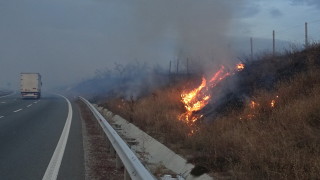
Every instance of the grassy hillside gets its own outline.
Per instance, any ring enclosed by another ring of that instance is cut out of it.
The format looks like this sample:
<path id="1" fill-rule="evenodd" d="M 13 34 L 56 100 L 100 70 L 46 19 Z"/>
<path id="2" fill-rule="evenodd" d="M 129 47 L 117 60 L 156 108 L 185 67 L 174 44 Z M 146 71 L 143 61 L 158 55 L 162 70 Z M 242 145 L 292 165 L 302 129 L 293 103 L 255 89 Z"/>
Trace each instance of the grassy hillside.
<path id="1" fill-rule="evenodd" d="M 152 93 L 137 100 L 111 99 L 102 104 L 114 112 L 121 115 L 187 158 L 199 167 L 194 173 L 208 172 L 218 179 L 316 179 L 320 177 L 320 44 L 316 44 L 302 51 L 288 51 L 281 55 L 274 57 L 266 55 L 252 62 L 246 62 L 246 69 L 232 77 L 228 78 L 224 83 L 236 82 L 234 87 L 224 86 L 225 92 L 218 106 L 212 106 L 215 116 L 207 116 L 191 127 L 176 118 L 185 111 L 180 99 L 180 95 L 186 84 L 192 84 L 194 80 L 185 80 L 157 90 Z M 191 134 L 192 129 L 195 133 Z"/>

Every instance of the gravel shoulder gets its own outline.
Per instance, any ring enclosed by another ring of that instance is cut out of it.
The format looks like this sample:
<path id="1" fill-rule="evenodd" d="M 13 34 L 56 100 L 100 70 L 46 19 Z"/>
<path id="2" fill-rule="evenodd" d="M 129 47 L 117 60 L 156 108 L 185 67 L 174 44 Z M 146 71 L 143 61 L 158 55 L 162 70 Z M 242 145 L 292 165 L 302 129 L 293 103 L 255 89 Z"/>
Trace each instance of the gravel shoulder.
<path id="1" fill-rule="evenodd" d="M 84 152 L 85 168 L 85 179 L 89 180 L 100 179 L 116 180 L 125 178 L 123 174 L 124 168 L 116 169 L 116 160 L 115 156 L 110 153 L 106 143 L 107 138 L 99 124 L 94 118 L 94 117 L 90 111 L 82 102 L 78 101 L 79 106 L 81 110 L 82 127 Z"/>

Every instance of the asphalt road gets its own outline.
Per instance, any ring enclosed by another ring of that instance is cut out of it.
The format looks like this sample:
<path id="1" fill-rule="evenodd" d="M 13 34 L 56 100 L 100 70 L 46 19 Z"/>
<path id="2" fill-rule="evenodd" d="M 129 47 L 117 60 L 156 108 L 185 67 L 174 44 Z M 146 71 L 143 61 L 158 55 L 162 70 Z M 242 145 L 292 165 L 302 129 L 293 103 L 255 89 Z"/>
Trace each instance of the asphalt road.
<path id="1" fill-rule="evenodd" d="M 78 108 L 75 104 L 71 103 L 72 114 L 70 129 L 68 129 L 67 122 L 67 117 L 71 115 L 68 105 L 67 100 L 57 95 L 48 94 L 44 94 L 40 100 L 22 100 L 17 93 L 6 97 L 0 97 L 0 179 L 9 180 L 33 180 L 42 179 L 48 170 L 49 163 L 56 162 L 53 155 L 56 150 L 62 157 L 61 163 L 56 163 L 53 167 L 58 170 L 57 179 L 84 179 L 84 164 L 81 121 L 79 117 L 79 112 Z M 64 129 L 68 130 L 65 148 L 56 148 L 60 138 Z"/>

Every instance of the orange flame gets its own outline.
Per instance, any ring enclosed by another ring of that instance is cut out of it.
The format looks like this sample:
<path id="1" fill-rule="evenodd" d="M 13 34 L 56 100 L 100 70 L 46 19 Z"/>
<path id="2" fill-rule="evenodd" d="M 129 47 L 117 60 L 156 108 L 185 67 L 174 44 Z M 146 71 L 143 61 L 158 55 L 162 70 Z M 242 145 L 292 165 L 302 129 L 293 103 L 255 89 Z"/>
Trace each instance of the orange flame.
<path id="1" fill-rule="evenodd" d="M 259 104 L 254 101 L 251 101 L 249 105 L 251 109 L 255 109 Z"/>
<path id="2" fill-rule="evenodd" d="M 208 89 L 207 88 L 207 82 L 205 78 L 202 78 L 202 82 L 200 86 L 189 92 L 183 92 L 181 95 L 182 100 L 180 100 L 184 103 L 184 107 L 185 107 L 187 111 L 179 117 L 180 120 L 184 119 L 187 124 L 191 124 L 198 120 L 198 119 L 202 117 L 202 115 L 199 116 L 193 115 L 193 112 L 199 111 L 200 110 L 205 106 L 207 105 L 209 101 L 211 96 L 208 94 L 207 93 Z"/>
<path id="3" fill-rule="evenodd" d="M 250 107 L 251 111 L 250 110 L 249 114 L 245 115 L 247 118 L 247 120 L 250 120 L 254 118 L 256 116 L 254 115 L 258 113 L 256 108 L 260 106 L 260 104 L 252 100 L 251 100 L 249 104 L 247 105 Z M 272 100 L 267 103 L 261 104 L 261 106 L 275 108 L 276 104 L 276 99 L 280 98 L 278 97 L 280 96 L 276 96 L 274 100 L 273 98 Z M 239 117 L 240 120 L 242 120 L 245 118 Z M 270 102 L 270 104 L 268 103 Z"/>
<path id="4" fill-rule="evenodd" d="M 201 107 L 201 100 L 209 100 L 210 96 L 197 97 L 200 96 L 200 92 L 205 88 L 207 83 L 205 78 L 202 78 L 202 82 L 200 86 L 193 90 L 187 93 L 183 93 L 181 94 L 182 102 L 184 103 L 185 107 L 188 111 L 196 111 L 200 109 Z M 200 98 L 199 100 L 197 99 Z"/>
<path id="5" fill-rule="evenodd" d="M 210 81 L 210 86 L 211 88 L 215 87 L 218 83 L 227 77 L 231 75 L 230 73 L 226 71 L 224 66 L 221 66 L 221 67 L 214 75 L 210 80 L 209 83 Z"/>
<path id="6" fill-rule="evenodd" d="M 179 116 L 179 119 L 184 121 L 185 122 L 190 126 L 195 122 L 202 117 L 204 116 L 202 115 L 198 115 L 194 113 L 200 110 L 208 104 L 211 97 L 210 92 L 210 88 L 214 88 L 216 85 L 227 77 L 231 75 L 235 74 L 235 72 L 231 73 L 226 70 L 224 66 L 221 66 L 221 67 L 213 76 L 207 83 L 207 81 L 203 76 L 202 79 L 202 83 L 196 88 L 188 92 L 183 92 L 181 95 L 181 100 L 184 105 L 186 112 Z M 236 69 L 238 69 L 238 64 Z M 243 66 L 242 70 L 244 68 L 244 64 Z"/>
<path id="7" fill-rule="evenodd" d="M 275 106 L 276 101 L 274 100 L 272 100 L 270 104 L 273 109 Z"/>
<path id="8" fill-rule="evenodd" d="M 277 100 L 273 99 L 270 104 L 271 107 L 274 108 L 276 103 L 276 101 Z M 278 96 L 276 96 L 276 99 L 280 97 Z"/>
<path id="9" fill-rule="evenodd" d="M 242 71 L 245 67 L 246 66 L 242 63 L 238 63 L 240 64 L 237 64 L 236 68 L 238 71 Z"/>

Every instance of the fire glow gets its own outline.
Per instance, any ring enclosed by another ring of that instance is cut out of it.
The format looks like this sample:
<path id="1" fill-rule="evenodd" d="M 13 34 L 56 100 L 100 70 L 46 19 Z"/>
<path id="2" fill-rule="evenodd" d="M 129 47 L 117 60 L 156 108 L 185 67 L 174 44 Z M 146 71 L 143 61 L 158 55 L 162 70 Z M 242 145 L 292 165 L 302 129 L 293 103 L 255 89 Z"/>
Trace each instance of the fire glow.
<path id="1" fill-rule="evenodd" d="M 248 119 L 246 120 L 251 120 L 256 117 L 256 116 L 259 112 L 259 108 L 267 108 L 272 109 L 276 107 L 276 106 L 277 101 L 275 100 L 279 98 L 279 96 L 276 96 L 275 98 L 271 100 L 266 103 L 263 103 L 260 107 L 260 103 L 255 102 L 257 101 L 251 100 L 248 105 L 250 108 L 250 109 L 249 113 L 244 116 L 244 118 L 242 117 L 238 118 L 241 120 Z"/>
<path id="2" fill-rule="evenodd" d="M 251 101 L 250 104 L 249 104 L 251 109 L 255 109 L 259 104 L 254 101 Z"/>
<path id="3" fill-rule="evenodd" d="M 186 91 L 182 92 L 181 97 L 181 101 L 184 105 L 186 112 L 180 115 L 178 118 L 183 121 L 189 126 L 193 125 L 196 121 L 202 117 L 204 116 L 200 114 L 195 114 L 207 105 L 212 97 L 211 98 L 210 90 L 215 87 L 217 86 L 217 84 L 229 76 L 235 74 L 235 72 L 231 72 L 227 71 L 225 67 L 221 65 L 221 67 L 212 77 L 208 82 L 204 77 L 202 77 L 202 81 L 200 85 L 196 88 L 190 91 Z M 244 64 L 238 64 L 235 71 L 240 71 L 244 68 Z"/>

